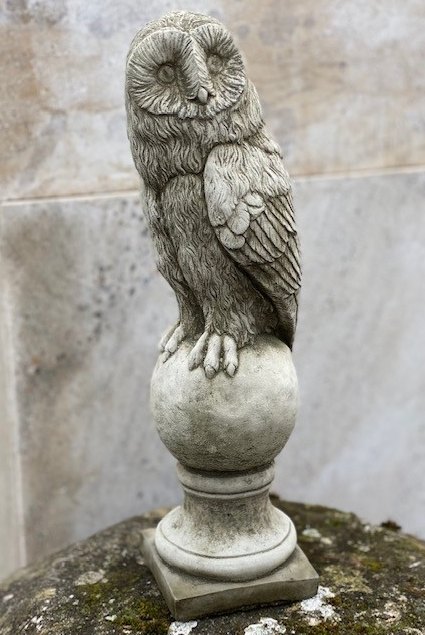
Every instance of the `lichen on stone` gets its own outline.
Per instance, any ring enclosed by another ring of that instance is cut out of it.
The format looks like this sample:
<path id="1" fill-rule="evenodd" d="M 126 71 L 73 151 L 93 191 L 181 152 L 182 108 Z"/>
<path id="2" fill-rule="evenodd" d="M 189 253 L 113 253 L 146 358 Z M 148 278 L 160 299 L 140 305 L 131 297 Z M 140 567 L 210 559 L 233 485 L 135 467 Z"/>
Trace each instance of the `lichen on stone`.
<path id="1" fill-rule="evenodd" d="M 284 635 L 286 632 L 286 627 L 280 625 L 276 619 L 265 617 L 261 617 L 259 622 L 254 624 L 249 625 L 244 631 L 244 635 Z"/>
<path id="2" fill-rule="evenodd" d="M 336 622 L 340 621 L 340 618 L 336 612 L 335 607 L 331 604 L 327 602 L 328 599 L 335 598 L 335 594 L 328 588 L 319 585 L 318 592 L 314 597 L 301 601 L 300 608 L 301 612 L 306 614 L 307 621 L 310 626 L 315 626 L 319 624 L 323 621 L 329 621 Z"/>
<path id="3" fill-rule="evenodd" d="M 172 622 L 169 628 L 167 635 L 189 635 L 197 625 L 197 621 L 192 620 L 187 622 Z"/>

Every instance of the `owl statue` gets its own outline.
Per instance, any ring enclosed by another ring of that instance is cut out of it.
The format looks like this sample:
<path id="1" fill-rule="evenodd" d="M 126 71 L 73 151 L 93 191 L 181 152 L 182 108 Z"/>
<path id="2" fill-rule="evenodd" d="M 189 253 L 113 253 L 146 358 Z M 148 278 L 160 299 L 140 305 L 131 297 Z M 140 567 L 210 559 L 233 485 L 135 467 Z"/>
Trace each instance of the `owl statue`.
<path id="1" fill-rule="evenodd" d="M 129 139 L 133 158 L 141 179 L 141 199 L 155 249 L 157 266 L 176 294 L 180 320 L 162 339 L 163 360 L 168 359 L 186 338 L 194 344 L 188 359 L 191 370 L 202 365 L 209 379 L 221 370 L 231 376 L 238 370 L 238 350 L 252 343 L 259 334 L 272 333 L 292 348 L 297 318 L 297 299 L 301 277 L 299 248 L 290 183 L 279 148 L 266 131 L 257 92 L 247 77 L 241 55 L 230 33 L 214 18 L 195 13 L 173 12 L 149 24 L 137 33 L 131 45 L 126 65 L 126 103 Z"/>

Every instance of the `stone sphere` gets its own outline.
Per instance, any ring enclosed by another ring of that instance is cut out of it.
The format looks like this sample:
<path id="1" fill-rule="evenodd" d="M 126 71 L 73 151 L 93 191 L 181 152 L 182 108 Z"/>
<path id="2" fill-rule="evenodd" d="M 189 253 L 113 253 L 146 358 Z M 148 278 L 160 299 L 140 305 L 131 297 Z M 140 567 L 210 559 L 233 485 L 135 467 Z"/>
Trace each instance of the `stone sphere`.
<path id="1" fill-rule="evenodd" d="M 294 426 L 298 401 L 298 384 L 290 349 L 282 342 L 271 336 L 262 336 L 257 338 L 254 344 L 239 350 L 239 367 L 234 377 L 229 377 L 221 371 L 211 380 L 206 377 L 202 367 L 189 371 L 188 359 L 193 343 L 183 342 L 175 354 L 164 362 L 159 357 L 151 381 L 151 406 L 160 437 L 168 449 L 184 466 L 201 470 L 241 471 L 253 469 L 271 462 L 287 442 Z"/>

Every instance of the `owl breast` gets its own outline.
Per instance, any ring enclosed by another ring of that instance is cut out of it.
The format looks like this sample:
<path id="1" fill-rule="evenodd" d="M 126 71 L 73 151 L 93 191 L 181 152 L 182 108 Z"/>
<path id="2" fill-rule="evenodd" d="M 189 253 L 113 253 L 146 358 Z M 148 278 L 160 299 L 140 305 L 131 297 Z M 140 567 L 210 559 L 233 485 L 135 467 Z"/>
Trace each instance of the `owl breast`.
<path id="1" fill-rule="evenodd" d="M 214 119 L 202 122 L 195 120 L 178 121 L 179 127 L 173 134 L 169 134 L 175 121 L 158 121 L 154 117 L 154 122 L 158 127 L 158 134 L 153 138 L 149 135 L 144 135 L 138 151 L 139 172 L 147 183 L 156 191 L 161 191 L 169 180 L 179 175 L 198 174 L 202 173 L 211 150 L 218 145 L 229 142 L 229 136 L 232 130 L 231 118 L 229 116 L 226 121 Z M 161 131 L 158 126 L 162 125 Z"/>
<path id="2" fill-rule="evenodd" d="M 157 191 L 162 191 L 169 181 L 179 175 L 200 174 L 203 170 L 210 151 L 213 146 L 209 147 L 188 139 L 173 139 L 165 143 L 146 146 L 143 150 L 147 157 L 144 161 L 143 176 L 146 181 L 151 187 Z"/>
<path id="3" fill-rule="evenodd" d="M 244 345 L 253 335 L 250 325 L 255 325 L 263 332 L 272 329 L 276 324 L 276 314 L 270 302 L 254 286 L 250 280 L 237 265 L 225 252 L 220 245 L 208 217 L 208 213 L 203 190 L 203 174 L 190 174 L 170 179 L 160 196 L 161 219 L 177 259 L 178 266 L 189 288 L 194 290 L 201 307 L 205 304 L 205 298 L 211 297 L 207 320 L 211 320 L 217 332 L 232 334 Z M 240 320 L 246 321 L 246 325 L 241 325 L 236 316 L 240 316 Z"/>

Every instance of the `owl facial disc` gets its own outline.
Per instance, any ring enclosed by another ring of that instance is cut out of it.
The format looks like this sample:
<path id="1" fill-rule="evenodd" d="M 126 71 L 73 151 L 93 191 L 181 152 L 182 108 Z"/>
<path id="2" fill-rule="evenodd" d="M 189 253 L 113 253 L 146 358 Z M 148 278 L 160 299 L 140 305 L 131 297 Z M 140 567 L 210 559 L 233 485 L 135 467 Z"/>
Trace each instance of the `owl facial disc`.
<path id="1" fill-rule="evenodd" d="M 242 58 L 231 36 L 221 24 L 216 21 L 204 18 L 204 22 L 185 25 L 178 22 L 174 25 L 169 23 L 153 28 L 152 24 L 141 31 L 134 40 L 127 59 L 127 89 L 139 107 L 157 115 L 175 115 L 181 118 L 210 118 L 222 111 L 232 107 L 239 101 L 246 84 L 246 76 Z"/>

